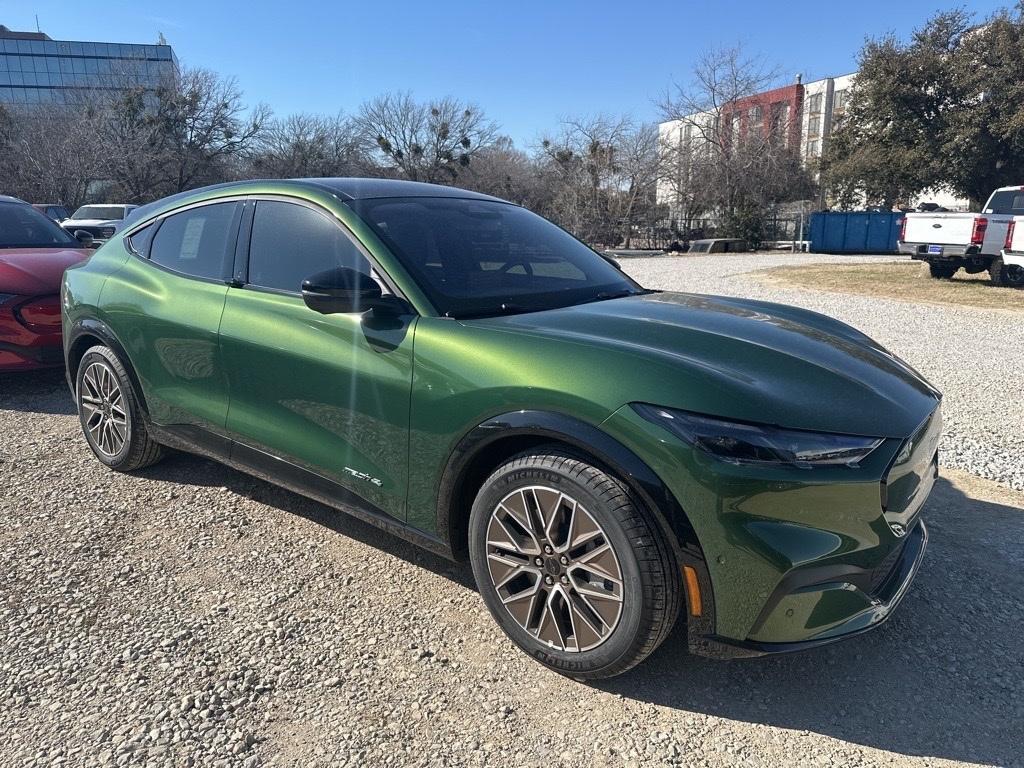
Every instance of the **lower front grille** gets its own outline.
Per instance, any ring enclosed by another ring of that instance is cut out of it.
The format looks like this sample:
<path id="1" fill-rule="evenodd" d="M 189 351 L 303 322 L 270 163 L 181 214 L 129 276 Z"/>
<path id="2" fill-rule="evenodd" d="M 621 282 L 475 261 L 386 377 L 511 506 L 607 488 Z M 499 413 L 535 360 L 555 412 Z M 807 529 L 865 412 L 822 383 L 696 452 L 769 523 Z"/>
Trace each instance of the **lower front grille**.
<path id="1" fill-rule="evenodd" d="M 892 574 L 899 562 L 907 541 L 904 539 L 869 573 L 869 594 L 876 595 Z"/>
<path id="2" fill-rule="evenodd" d="M 72 235 L 79 231 L 84 231 L 88 233 L 95 239 L 107 239 L 114 234 L 114 229 L 113 225 L 109 225 L 100 227 L 94 226 L 75 226 L 69 222 L 65 228 Z"/>

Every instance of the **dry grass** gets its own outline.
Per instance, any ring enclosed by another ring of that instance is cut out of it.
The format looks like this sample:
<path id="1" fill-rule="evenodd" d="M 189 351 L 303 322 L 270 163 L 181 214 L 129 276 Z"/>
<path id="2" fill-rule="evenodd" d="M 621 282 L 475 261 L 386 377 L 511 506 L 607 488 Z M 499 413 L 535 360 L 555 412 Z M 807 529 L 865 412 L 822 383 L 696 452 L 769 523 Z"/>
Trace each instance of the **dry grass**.
<path id="1" fill-rule="evenodd" d="M 1024 312 L 1024 290 L 996 287 L 989 282 L 987 271 L 969 276 L 962 269 L 952 280 L 940 280 L 929 277 L 927 265 L 920 262 L 874 262 L 862 264 L 822 264 L 782 266 L 750 273 L 765 282 L 807 289 L 892 298 L 911 302 L 966 306 Z"/>

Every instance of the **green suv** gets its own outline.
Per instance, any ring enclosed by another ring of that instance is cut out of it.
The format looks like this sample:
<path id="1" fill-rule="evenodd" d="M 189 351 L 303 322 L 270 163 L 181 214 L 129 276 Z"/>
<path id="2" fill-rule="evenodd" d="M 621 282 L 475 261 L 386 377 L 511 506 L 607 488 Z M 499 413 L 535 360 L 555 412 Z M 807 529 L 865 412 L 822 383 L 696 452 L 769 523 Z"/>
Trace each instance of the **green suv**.
<path id="1" fill-rule="evenodd" d="M 526 652 L 557 671 L 581 678 L 610 677 L 631 668 L 657 648 L 683 614 L 690 649 L 711 656 L 743 656 L 807 648 L 867 630 L 885 620 L 905 593 L 926 550 L 926 530 L 919 513 L 936 477 L 941 395 L 908 365 L 850 326 L 806 310 L 748 300 L 647 290 L 556 226 L 516 205 L 459 189 L 392 180 L 321 179 L 232 183 L 184 193 L 143 208 L 85 264 L 67 270 L 62 293 L 65 357 L 85 437 L 99 461 L 116 470 L 132 471 L 158 461 L 166 446 L 203 454 L 349 513 L 444 556 L 469 559 L 482 597 L 500 627 Z"/>

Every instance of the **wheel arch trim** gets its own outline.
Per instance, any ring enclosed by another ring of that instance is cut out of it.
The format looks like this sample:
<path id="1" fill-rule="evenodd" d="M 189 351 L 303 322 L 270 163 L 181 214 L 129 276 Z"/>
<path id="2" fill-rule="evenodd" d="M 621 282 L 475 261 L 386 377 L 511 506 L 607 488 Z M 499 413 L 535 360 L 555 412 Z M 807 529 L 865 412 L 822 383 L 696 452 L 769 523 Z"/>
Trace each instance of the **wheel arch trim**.
<path id="1" fill-rule="evenodd" d="M 75 320 L 65 340 L 64 351 L 67 382 L 74 397 L 76 393 L 77 364 L 72 374 L 72 351 L 83 336 L 95 337 L 112 350 L 124 366 L 140 407 L 148 418 L 149 412 L 148 407 L 140 381 L 125 347 L 107 324 L 95 318 L 86 317 Z"/>
<path id="2" fill-rule="evenodd" d="M 458 552 L 459 526 L 466 513 L 455 508 L 460 498 L 461 486 L 476 460 L 482 456 L 485 450 L 499 442 L 519 438 L 549 439 L 576 449 L 592 457 L 616 474 L 641 498 L 671 537 L 677 555 L 689 552 L 704 558 L 694 529 L 684 511 L 669 488 L 644 461 L 610 434 L 591 424 L 563 413 L 535 410 L 520 410 L 493 416 L 470 430 L 459 440 L 449 457 L 439 484 L 437 510 L 438 531 Z"/>

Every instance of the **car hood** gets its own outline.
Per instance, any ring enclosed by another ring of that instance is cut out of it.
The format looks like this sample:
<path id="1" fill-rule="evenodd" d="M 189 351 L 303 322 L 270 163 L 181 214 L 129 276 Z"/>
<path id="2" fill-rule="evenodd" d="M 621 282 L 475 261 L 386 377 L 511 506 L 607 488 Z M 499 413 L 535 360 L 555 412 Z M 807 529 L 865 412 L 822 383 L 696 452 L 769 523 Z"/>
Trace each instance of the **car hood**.
<path id="1" fill-rule="evenodd" d="M 562 342 L 567 371 L 579 364 L 573 375 L 591 379 L 596 375 L 608 377 L 608 387 L 623 386 L 623 399 L 700 412 L 705 414 L 790 427 L 883 437 L 904 437 L 911 434 L 934 409 L 940 394 L 909 366 L 856 329 L 823 315 L 789 306 L 736 298 L 660 292 L 534 313 L 464 321 L 468 324 Z M 573 349 L 599 350 L 597 371 L 592 357 L 573 361 Z"/>
<path id="2" fill-rule="evenodd" d="M 59 293 L 61 279 L 65 269 L 88 258 L 92 251 L 80 249 L 42 248 L 28 249 L 0 249 L 0 293 L 9 293 L 28 296 Z"/>
<path id="3" fill-rule="evenodd" d="M 67 229 L 72 230 L 76 227 L 82 227 L 86 226 L 91 227 L 113 226 L 121 222 L 121 220 L 80 219 L 66 219 L 60 224 Z"/>

